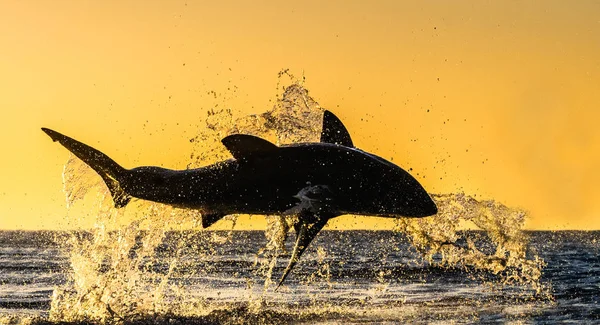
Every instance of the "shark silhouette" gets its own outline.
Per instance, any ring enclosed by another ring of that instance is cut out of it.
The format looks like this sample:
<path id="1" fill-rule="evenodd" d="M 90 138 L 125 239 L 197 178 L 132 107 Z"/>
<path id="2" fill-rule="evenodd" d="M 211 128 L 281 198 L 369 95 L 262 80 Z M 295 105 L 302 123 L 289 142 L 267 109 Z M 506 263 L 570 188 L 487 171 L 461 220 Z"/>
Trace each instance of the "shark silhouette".
<path id="1" fill-rule="evenodd" d="M 296 242 L 288 265 L 284 271 L 277 288 L 281 285 L 306 249 L 329 219 L 345 214 L 351 214 L 386 217 L 423 217 L 437 214 L 436 204 L 415 178 L 398 166 L 382 158 L 354 147 L 350 135 L 340 120 L 331 112 L 325 110 L 320 142 L 278 146 L 259 137 L 241 134 L 230 135 L 222 139 L 222 143 L 231 153 L 233 158 L 197 169 L 177 170 L 148 166 L 125 169 L 103 153 L 87 145 L 47 128 L 41 128 L 53 141 L 57 141 L 99 174 L 107 185 L 116 207 L 125 207 L 132 197 L 171 205 L 176 207 L 199 210 L 202 215 L 202 225 L 206 228 L 228 214 L 297 215 L 299 220 L 294 226 L 296 233 Z"/>

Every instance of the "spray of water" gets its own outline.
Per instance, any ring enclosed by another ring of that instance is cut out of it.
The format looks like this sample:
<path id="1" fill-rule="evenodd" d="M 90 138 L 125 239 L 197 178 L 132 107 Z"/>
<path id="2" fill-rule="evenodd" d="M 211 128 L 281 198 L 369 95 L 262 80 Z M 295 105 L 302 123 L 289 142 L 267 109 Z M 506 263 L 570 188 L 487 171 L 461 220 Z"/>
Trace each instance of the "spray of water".
<path id="1" fill-rule="evenodd" d="M 545 293 L 544 288 L 540 283 L 541 272 L 545 262 L 536 256 L 527 257 L 527 239 L 522 229 L 527 215 L 524 211 L 508 207 L 492 200 L 479 201 L 463 193 L 456 194 L 437 194 L 433 195 L 440 212 L 433 217 L 420 219 L 396 219 L 396 230 L 408 235 L 414 247 L 422 254 L 424 261 L 436 266 L 482 271 L 497 275 L 500 283 L 507 284 L 529 285 L 539 294 Z M 481 229 L 481 233 L 469 233 L 460 231 L 459 226 L 467 221 L 471 222 Z"/>
<path id="2" fill-rule="evenodd" d="M 96 224 L 90 232 L 74 232 L 66 245 L 70 255 L 71 265 L 69 283 L 55 290 L 52 300 L 50 318 L 56 321 L 86 321 L 101 322 L 131 320 L 141 317 L 168 315 L 206 315 L 217 310 L 220 306 L 199 294 L 203 289 L 201 283 L 192 294 L 184 289 L 185 283 L 211 273 L 210 265 L 200 271 L 190 266 L 203 258 L 208 261 L 215 257 L 215 247 L 231 239 L 231 233 L 203 232 L 198 226 L 201 216 L 195 212 L 142 201 L 135 201 L 124 209 L 114 209 L 107 190 L 97 175 L 76 158 L 71 157 L 65 166 L 63 176 L 68 208 L 87 197 L 95 203 Z M 527 239 L 521 229 L 526 216 L 523 211 L 507 207 L 494 201 L 478 201 L 464 194 L 434 194 L 440 212 L 434 217 L 418 219 L 397 219 L 395 230 L 406 234 L 421 257 L 422 263 L 449 268 L 460 268 L 472 274 L 490 274 L 496 277 L 495 284 L 528 286 L 541 293 L 540 277 L 544 262 L 527 250 Z M 211 109 L 197 135 L 189 141 L 194 144 L 188 168 L 200 167 L 231 157 L 219 140 L 225 136 L 234 133 L 252 134 L 279 144 L 318 141 L 321 127 L 322 109 L 300 82 L 292 82 L 278 98 L 273 108 L 261 114 L 241 116 L 231 109 Z M 259 294 L 253 289 L 257 284 L 247 279 L 245 300 L 250 311 L 257 312 L 267 305 L 266 297 L 278 256 L 286 253 L 284 242 L 295 220 L 278 216 L 267 216 L 267 245 L 255 255 L 254 272 L 265 279 Z M 309 283 L 318 279 L 330 281 L 331 275 L 325 248 L 317 248 L 319 268 L 304 280 Z M 460 231 L 458 225 L 467 220 L 481 229 L 480 233 L 470 234 Z M 385 291 L 387 274 L 382 271 L 377 278 L 379 282 L 373 296 Z M 322 304 L 311 309 L 339 313 L 343 307 L 335 305 L 327 307 Z M 175 245 L 165 245 L 167 231 L 178 230 Z M 119 225 L 117 220 L 133 220 L 128 226 Z M 228 216 L 234 223 L 237 216 Z M 195 260 L 190 262 L 192 251 Z"/>

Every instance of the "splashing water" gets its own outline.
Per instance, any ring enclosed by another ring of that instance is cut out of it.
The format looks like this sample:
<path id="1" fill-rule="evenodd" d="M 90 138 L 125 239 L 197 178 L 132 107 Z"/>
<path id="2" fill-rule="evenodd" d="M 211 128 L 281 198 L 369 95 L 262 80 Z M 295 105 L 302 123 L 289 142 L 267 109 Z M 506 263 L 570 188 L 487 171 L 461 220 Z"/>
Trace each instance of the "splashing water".
<path id="1" fill-rule="evenodd" d="M 219 271 L 219 246 L 232 240 L 232 232 L 192 231 L 199 229 L 201 217 L 196 211 L 171 208 L 164 205 L 134 200 L 126 209 L 114 210 L 108 191 L 96 174 L 73 156 L 64 167 L 63 179 L 68 208 L 90 196 L 98 220 L 90 233 L 75 232 L 66 244 L 70 258 L 70 282 L 54 291 L 49 318 L 54 321 L 71 321 L 116 322 L 168 315 L 192 316 L 207 315 L 223 308 L 234 309 L 240 306 L 223 303 L 228 300 L 218 295 L 232 294 L 229 301 L 241 302 L 251 315 L 273 309 L 279 299 L 293 299 L 288 295 L 277 296 L 268 289 L 279 257 L 288 253 L 285 246 L 287 235 L 295 219 L 267 215 L 266 245 L 252 256 L 236 256 L 236 267 L 252 269 L 254 277 L 237 274 L 228 287 L 239 287 L 232 293 L 226 290 L 215 292 L 214 287 L 207 283 L 213 271 Z M 414 263 L 449 269 L 460 269 L 475 278 L 502 286 L 520 286 L 532 289 L 536 295 L 547 292 L 539 280 L 544 262 L 528 250 L 527 239 L 522 229 L 526 215 L 523 211 L 509 208 L 494 201 L 478 201 L 464 194 L 433 194 L 440 212 L 434 217 L 418 219 L 397 219 L 395 231 L 405 234 L 418 254 L 414 258 Z M 210 110 L 205 120 L 206 124 L 191 141 L 194 145 L 188 169 L 203 166 L 231 157 L 219 140 L 226 135 L 236 133 L 252 134 L 280 144 L 319 141 L 323 110 L 309 95 L 301 83 L 295 82 L 285 89 L 273 108 L 265 113 L 238 117 L 233 109 Z M 326 248 L 315 246 L 318 266 L 303 278 L 304 284 L 317 286 L 324 280 L 331 291 L 337 286 L 332 281 L 332 261 Z M 313 300 L 310 310 L 314 313 L 346 313 L 353 303 L 345 305 L 323 303 L 324 289 L 321 285 L 322 293 L 309 293 Z M 385 294 L 391 270 L 377 271 L 377 284 L 363 301 Z M 482 231 L 466 233 L 458 228 L 466 222 L 471 222 Z M 241 316 L 235 313 L 228 316 L 230 321 L 243 322 L 253 318 L 245 314 Z M 119 220 L 133 220 L 128 226 L 119 225 Z M 289 309 L 299 304 L 292 301 L 285 307 Z M 263 285 L 256 281 L 256 277 L 264 279 Z M 227 216 L 231 220 L 235 225 L 236 216 Z M 190 291 L 190 282 L 195 290 Z"/>
<path id="2" fill-rule="evenodd" d="M 530 284 L 538 294 L 542 294 L 543 287 L 539 282 L 544 262 L 536 256 L 531 259 L 527 259 L 527 240 L 522 230 L 526 215 L 524 211 L 513 209 L 492 200 L 479 201 L 462 193 L 457 194 L 432 194 L 440 212 L 433 217 L 420 219 L 396 219 L 396 230 L 408 235 L 413 245 L 422 255 L 425 261 L 433 265 L 448 267 L 460 267 L 489 272 L 495 275 L 500 275 L 500 283 L 505 284 Z M 485 244 L 481 245 L 482 238 L 459 231 L 458 227 L 466 221 L 470 221 L 483 230 L 487 240 Z M 492 252 L 487 254 L 484 250 Z"/>

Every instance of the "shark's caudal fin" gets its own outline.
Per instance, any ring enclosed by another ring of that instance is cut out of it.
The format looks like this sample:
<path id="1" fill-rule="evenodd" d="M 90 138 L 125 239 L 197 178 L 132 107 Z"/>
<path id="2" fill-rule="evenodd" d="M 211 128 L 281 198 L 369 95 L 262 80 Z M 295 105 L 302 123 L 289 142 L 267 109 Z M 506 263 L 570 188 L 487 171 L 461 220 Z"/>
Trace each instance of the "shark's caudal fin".
<path id="1" fill-rule="evenodd" d="M 53 141 L 58 142 L 89 166 L 101 176 L 109 189 L 113 199 L 116 208 L 124 207 L 130 201 L 131 197 L 122 188 L 121 183 L 126 175 L 126 170 L 110 158 L 101 152 L 85 144 L 50 129 L 41 128 Z"/>

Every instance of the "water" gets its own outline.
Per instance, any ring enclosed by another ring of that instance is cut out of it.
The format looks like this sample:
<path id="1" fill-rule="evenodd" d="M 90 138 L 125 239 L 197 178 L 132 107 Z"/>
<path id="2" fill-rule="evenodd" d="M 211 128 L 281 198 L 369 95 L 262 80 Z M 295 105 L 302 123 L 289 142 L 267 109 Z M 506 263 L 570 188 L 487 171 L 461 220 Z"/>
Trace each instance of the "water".
<path id="1" fill-rule="evenodd" d="M 201 232 L 169 232 L 156 250 L 150 273 L 163 275 L 169 272 L 170 259 L 182 240 L 200 242 L 199 246 L 187 250 L 176 269 L 171 271 L 169 282 L 185 292 L 178 297 L 166 295 L 164 301 L 181 299 L 195 306 L 183 314 L 169 313 L 167 317 L 181 321 L 191 319 L 208 321 L 217 319 L 224 322 L 238 322 L 251 319 L 266 322 L 369 322 L 402 321 L 419 322 L 446 321 L 469 322 L 518 321 L 543 323 L 570 320 L 579 323 L 597 323 L 600 318 L 600 232 L 527 232 L 531 248 L 546 262 L 540 281 L 550 286 L 547 294 L 537 294 L 526 286 L 499 285 L 494 276 L 457 268 L 446 268 L 417 262 L 419 254 L 403 233 L 388 231 L 322 231 L 285 285 L 276 292 L 264 290 L 258 251 L 267 245 L 267 239 L 262 231 Z M 33 316 L 46 319 L 49 315 L 54 291 L 68 284 L 70 268 L 69 252 L 63 245 L 66 234 L 55 232 L 24 232 L 2 231 L 0 235 L 0 310 L 6 322 L 10 315 L 22 319 Z M 218 245 L 211 245 L 206 239 L 214 236 L 228 239 Z M 280 275 L 287 260 L 281 258 L 273 272 Z M 149 313 L 145 315 L 134 315 L 139 319 L 145 317 L 160 319 L 159 315 Z M 483 232 L 460 233 L 464 236 L 482 236 Z M 291 250 L 292 238 L 285 244 Z M 212 250 L 210 255 L 202 254 L 206 250 Z M 78 234 L 90 238 L 92 234 Z"/>
<path id="2" fill-rule="evenodd" d="M 182 210 L 134 199 L 125 209 L 115 209 L 106 187 L 95 173 L 78 159 L 71 157 L 63 170 L 63 183 L 69 218 L 76 222 L 78 208 L 96 216 L 96 225 L 87 232 L 0 232 L 0 323 L 108 323 L 112 324 L 261 323 L 325 323 L 406 322 L 416 323 L 479 322 L 555 322 L 564 320 L 595 323 L 600 316 L 598 305 L 599 287 L 598 232 L 526 232 L 522 229 L 528 214 L 492 200 L 481 201 L 463 193 L 431 194 L 440 209 L 436 216 L 419 219 L 397 219 L 393 230 L 376 232 L 360 231 L 322 231 L 313 242 L 281 289 L 275 292 L 274 285 L 288 261 L 294 236 L 290 231 L 295 219 L 268 215 L 266 231 L 212 231 L 200 229 L 201 215 L 192 210 Z M 294 82 L 279 95 L 273 109 L 260 114 L 246 116 L 231 109 L 210 110 L 190 142 L 194 145 L 188 167 L 198 167 L 231 157 L 219 141 L 230 133 L 254 134 L 279 144 L 318 141 L 323 110 L 300 83 Z M 475 231 L 462 231 L 465 225 L 479 229 Z M 234 224 L 238 216 L 227 216 Z"/>

